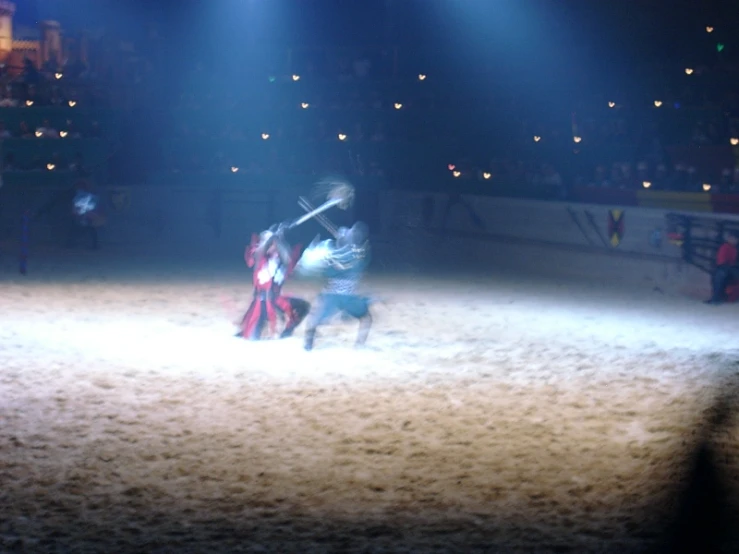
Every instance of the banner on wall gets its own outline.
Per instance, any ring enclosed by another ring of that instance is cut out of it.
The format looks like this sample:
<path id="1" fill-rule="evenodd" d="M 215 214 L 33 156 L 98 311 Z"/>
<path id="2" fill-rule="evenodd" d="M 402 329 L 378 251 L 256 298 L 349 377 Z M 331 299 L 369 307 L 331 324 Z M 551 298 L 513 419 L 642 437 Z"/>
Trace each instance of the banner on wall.
<path id="1" fill-rule="evenodd" d="M 625 229 L 624 226 L 624 211 L 619 209 L 609 210 L 608 219 L 608 234 L 610 243 L 613 247 L 617 247 L 621 242 L 623 238 Z"/>

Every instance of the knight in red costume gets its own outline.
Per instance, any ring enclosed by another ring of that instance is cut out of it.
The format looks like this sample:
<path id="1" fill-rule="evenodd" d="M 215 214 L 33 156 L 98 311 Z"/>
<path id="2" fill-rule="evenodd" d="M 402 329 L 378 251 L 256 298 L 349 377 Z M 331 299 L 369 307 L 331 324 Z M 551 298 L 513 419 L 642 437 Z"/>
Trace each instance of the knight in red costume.
<path id="1" fill-rule="evenodd" d="M 285 326 L 279 338 L 289 337 L 310 311 L 310 304 L 303 299 L 282 295 L 282 288 L 287 277 L 292 274 L 300 254 L 300 246 L 296 246 L 291 252 L 285 239 L 282 227 L 277 227 L 264 232 L 259 236 L 253 236 L 251 244 L 246 248 L 245 259 L 247 266 L 253 269 L 254 298 L 242 319 L 238 336 L 252 340 L 260 340 L 266 324 L 268 324 L 270 335 L 276 336 L 278 315 L 285 319 Z"/>

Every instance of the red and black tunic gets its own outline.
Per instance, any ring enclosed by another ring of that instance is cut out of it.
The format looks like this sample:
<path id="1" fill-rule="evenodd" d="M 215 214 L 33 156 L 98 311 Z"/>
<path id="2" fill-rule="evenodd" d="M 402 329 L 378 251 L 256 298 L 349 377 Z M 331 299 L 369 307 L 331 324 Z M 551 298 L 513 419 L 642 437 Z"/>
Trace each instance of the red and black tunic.
<path id="1" fill-rule="evenodd" d="M 252 236 L 252 243 L 245 249 L 245 260 L 248 267 L 253 268 L 253 281 L 254 297 L 241 322 L 240 336 L 247 339 L 260 340 L 265 324 L 269 323 L 270 335 L 275 336 L 278 315 L 285 317 L 285 328 L 282 333 L 282 337 L 290 336 L 294 330 L 306 316 L 310 308 L 309 303 L 299 298 L 290 297 L 282 295 L 282 288 L 287 277 L 292 274 L 300 254 L 300 246 L 294 247 L 287 265 L 282 259 L 278 253 L 270 254 L 258 251 L 259 241 L 258 236 Z"/>

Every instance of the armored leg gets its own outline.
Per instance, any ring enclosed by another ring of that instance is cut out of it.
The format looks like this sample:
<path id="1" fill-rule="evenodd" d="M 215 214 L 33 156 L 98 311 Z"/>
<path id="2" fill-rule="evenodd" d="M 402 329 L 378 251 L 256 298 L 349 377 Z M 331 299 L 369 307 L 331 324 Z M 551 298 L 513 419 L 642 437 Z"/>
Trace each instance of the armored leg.
<path id="1" fill-rule="evenodd" d="M 357 339 L 355 345 L 357 346 L 361 346 L 365 344 L 369 334 L 372 324 L 373 320 L 371 315 L 369 312 L 359 320 L 360 324 Z"/>
<path id="2" fill-rule="evenodd" d="M 304 349 L 307 351 L 311 351 L 313 348 L 316 332 L 316 327 L 310 327 L 306 329 L 304 343 Z"/>
<path id="3" fill-rule="evenodd" d="M 294 331 L 310 312 L 311 304 L 304 300 L 296 298 L 288 298 L 290 315 L 287 322 L 286 326 L 281 335 L 281 338 L 286 338 L 292 336 Z"/>

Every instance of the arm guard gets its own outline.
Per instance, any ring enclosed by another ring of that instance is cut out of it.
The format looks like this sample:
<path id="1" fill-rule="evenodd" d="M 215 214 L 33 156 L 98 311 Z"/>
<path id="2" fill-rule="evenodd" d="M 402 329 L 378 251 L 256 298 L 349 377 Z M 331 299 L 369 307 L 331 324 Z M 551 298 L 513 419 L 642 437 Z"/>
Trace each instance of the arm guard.
<path id="1" fill-rule="evenodd" d="M 244 256 L 247 267 L 251 268 L 255 266 L 256 262 L 256 256 L 257 250 L 259 243 L 259 239 L 258 235 L 254 234 L 252 236 L 251 243 L 246 247 Z"/>
<path id="2" fill-rule="evenodd" d="M 351 270 L 360 271 L 364 269 L 369 262 L 369 245 L 366 243 L 361 246 L 348 245 L 334 250 L 329 257 L 330 266 L 335 269 L 341 271 L 346 271 Z"/>
<path id="3" fill-rule="evenodd" d="M 298 244 L 292 250 L 290 262 L 287 267 L 287 276 L 291 275 L 294 271 L 300 259 L 301 255 L 302 245 Z"/>
<path id="4" fill-rule="evenodd" d="M 277 249 L 278 254 L 282 263 L 288 268 L 292 265 L 293 261 L 292 262 L 293 255 L 286 241 L 280 238 L 275 238 L 275 245 Z"/>

